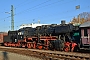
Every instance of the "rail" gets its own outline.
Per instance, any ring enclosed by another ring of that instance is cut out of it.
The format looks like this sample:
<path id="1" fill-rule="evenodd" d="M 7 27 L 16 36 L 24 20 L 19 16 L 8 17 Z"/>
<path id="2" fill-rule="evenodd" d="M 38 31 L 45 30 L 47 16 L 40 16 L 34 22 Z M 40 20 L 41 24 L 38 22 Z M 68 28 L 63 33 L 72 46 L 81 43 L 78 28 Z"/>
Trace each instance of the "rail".
<path id="1" fill-rule="evenodd" d="M 82 53 L 70 52 L 65 52 L 61 51 L 63 52 L 59 51 L 54 51 L 44 50 L 32 49 L 18 48 L 2 47 L 0 47 L 0 51 L 4 51 L 9 52 L 16 53 L 24 55 L 37 57 L 44 60 L 61 60 L 59 59 L 66 60 L 90 60 L 90 54 L 89 54 L 85 53 L 87 54 Z"/>

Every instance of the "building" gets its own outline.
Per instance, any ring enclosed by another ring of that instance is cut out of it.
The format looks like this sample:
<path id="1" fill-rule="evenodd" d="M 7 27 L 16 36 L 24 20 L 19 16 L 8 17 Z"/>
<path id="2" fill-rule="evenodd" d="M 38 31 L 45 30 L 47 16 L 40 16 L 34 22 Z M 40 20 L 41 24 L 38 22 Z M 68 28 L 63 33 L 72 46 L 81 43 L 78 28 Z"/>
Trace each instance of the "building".
<path id="1" fill-rule="evenodd" d="M 38 26 L 47 25 L 49 24 L 42 24 L 36 23 L 32 23 L 30 24 L 24 24 L 20 25 L 20 28 L 29 27 L 36 28 Z"/>
<path id="2" fill-rule="evenodd" d="M 3 43 L 3 39 L 4 41 L 3 37 L 9 34 L 6 32 L 0 32 L 0 44 Z"/>
<path id="3" fill-rule="evenodd" d="M 82 48 L 85 48 L 83 47 L 88 48 L 90 49 L 90 21 L 88 21 L 80 25 L 81 33 L 81 40 Z"/>

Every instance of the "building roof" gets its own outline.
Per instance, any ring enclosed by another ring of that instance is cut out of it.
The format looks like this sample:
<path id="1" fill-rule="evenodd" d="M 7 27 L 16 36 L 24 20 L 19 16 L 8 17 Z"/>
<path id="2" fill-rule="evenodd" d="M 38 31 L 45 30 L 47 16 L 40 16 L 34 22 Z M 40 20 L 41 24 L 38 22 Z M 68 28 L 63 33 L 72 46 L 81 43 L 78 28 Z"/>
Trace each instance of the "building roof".
<path id="1" fill-rule="evenodd" d="M 90 21 L 88 21 L 80 25 L 80 27 L 90 27 Z"/>

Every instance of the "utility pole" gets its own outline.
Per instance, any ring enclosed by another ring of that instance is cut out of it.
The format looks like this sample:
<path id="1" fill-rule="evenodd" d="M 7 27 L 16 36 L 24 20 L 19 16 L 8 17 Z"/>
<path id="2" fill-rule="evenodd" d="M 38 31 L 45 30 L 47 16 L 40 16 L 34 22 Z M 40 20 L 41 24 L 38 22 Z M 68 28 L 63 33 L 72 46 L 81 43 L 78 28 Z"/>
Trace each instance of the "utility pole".
<path id="1" fill-rule="evenodd" d="M 79 13 L 78 18 L 78 23 L 81 24 L 80 15 Z"/>
<path id="2" fill-rule="evenodd" d="M 11 7 L 11 30 L 14 31 L 14 8 L 12 4 Z"/>

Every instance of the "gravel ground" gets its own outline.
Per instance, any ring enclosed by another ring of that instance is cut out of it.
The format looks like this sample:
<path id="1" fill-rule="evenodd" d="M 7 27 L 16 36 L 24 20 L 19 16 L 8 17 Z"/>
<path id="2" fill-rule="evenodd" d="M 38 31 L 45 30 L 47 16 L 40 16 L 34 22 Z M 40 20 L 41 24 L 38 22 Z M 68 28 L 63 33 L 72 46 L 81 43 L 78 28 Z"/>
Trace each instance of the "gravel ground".
<path id="1" fill-rule="evenodd" d="M 0 51 L 0 60 L 43 60 L 35 57 L 34 57 L 22 55 L 14 53 L 7 52 L 3 51 Z"/>

